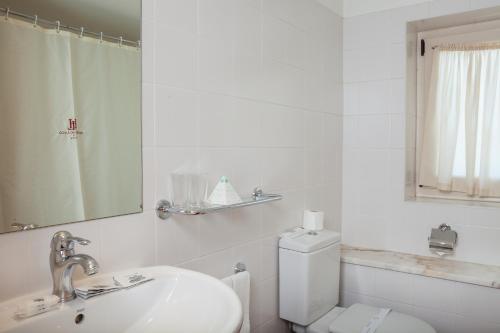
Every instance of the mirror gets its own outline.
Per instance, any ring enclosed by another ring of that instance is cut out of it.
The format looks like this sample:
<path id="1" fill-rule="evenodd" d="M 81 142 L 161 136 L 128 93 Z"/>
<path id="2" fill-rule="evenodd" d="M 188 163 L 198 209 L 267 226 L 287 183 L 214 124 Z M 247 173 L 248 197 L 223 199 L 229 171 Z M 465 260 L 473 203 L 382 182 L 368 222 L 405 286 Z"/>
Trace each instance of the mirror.
<path id="1" fill-rule="evenodd" d="M 0 0 L 0 233 L 141 212 L 142 208 L 141 112 L 141 51 L 140 44 L 141 0 Z"/>

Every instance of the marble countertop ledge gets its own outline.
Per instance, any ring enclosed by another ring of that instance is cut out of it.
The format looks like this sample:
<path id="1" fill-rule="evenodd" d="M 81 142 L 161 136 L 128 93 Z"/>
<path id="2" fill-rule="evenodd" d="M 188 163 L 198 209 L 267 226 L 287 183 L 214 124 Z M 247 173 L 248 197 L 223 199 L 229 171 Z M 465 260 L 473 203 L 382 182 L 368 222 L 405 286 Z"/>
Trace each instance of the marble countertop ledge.
<path id="1" fill-rule="evenodd" d="M 401 272 L 466 283 L 493 288 L 500 289 L 500 266 L 485 265 L 452 260 L 434 257 L 430 257 L 396 252 L 392 251 L 380 250 L 342 245 L 341 254 L 341 261 L 345 263 L 367 266 Z"/>

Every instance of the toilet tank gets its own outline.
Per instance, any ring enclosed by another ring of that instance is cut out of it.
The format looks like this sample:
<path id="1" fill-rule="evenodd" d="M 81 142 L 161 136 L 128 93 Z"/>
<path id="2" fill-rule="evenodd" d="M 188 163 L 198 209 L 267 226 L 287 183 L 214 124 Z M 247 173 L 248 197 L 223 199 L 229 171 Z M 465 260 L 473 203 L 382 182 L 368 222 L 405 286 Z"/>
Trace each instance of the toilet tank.
<path id="1" fill-rule="evenodd" d="M 328 312 L 338 304 L 339 294 L 340 248 L 340 234 L 332 231 L 324 230 L 312 232 L 303 229 L 281 235 L 279 243 L 279 298 L 280 318 L 303 326 L 307 326 Z"/>

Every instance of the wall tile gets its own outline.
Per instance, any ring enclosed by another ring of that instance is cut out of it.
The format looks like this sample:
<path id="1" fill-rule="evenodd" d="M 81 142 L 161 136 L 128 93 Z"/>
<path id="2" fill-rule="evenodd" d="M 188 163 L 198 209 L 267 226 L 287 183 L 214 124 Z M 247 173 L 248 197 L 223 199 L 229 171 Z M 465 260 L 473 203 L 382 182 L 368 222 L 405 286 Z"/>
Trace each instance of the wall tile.
<path id="1" fill-rule="evenodd" d="M 252 0 L 236 2 L 236 17 L 238 17 L 238 23 L 235 28 L 234 49 L 234 92 L 236 95 L 250 98 L 259 99 L 261 94 L 260 88 L 262 84 L 262 35 L 261 31 L 262 23 L 262 14 L 259 10 L 260 5 L 260 1 Z M 255 6 L 258 1 L 259 6 Z"/>
<path id="2" fill-rule="evenodd" d="M 402 273 L 381 269 L 374 270 L 375 279 L 374 292 L 374 296 L 384 299 L 401 303 L 411 304 L 412 296 L 412 276 L 409 274 Z"/>
<path id="3" fill-rule="evenodd" d="M 471 9 L 478 9 L 491 7 L 498 6 L 500 5 L 500 1 L 498 0 L 471 0 Z"/>
<path id="4" fill-rule="evenodd" d="M 2 287 L 0 290 L 0 300 L 6 300 L 27 293 L 30 289 L 26 286 L 33 281 L 27 278 L 38 271 L 33 272 L 33 267 L 29 267 L 36 264 L 38 267 L 39 265 L 32 256 L 35 250 L 30 248 L 30 234 L 26 233 L 14 233 L 3 236 L 0 245 L 0 260 L 4 266 L 9 268 L 0 270 L 0 278 L 2 282 Z M 48 254 L 45 261 L 45 268 L 50 276 Z M 49 248 L 50 244 L 50 238 L 47 238 L 43 248 Z M 49 283 L 41 288 L 49 288 Z M 15 248 L 15 252 L 11 251 Z"/>
<path id="5" fill-rule="evenodd" d="M 263 216 L 262 227 L 262 236 L 276 236 L 288 229 L 302 225 L 304 205 L 304 195 L 302 191 L 289 191 L 287 192 L 281 192 L 284 196 L 283 200 L 277 201 L 269 204 L 262 207 Z M 267 187 L 263 187 L 267 190 Z"/>
<path id="6" fill-rule="evenodd" d="M 412 278 L 412 289 L 413 293 L 412 298 L 412 303 L 416 306 L 431 310 L 432 309 L 443 312 L 456 313 L 456 308 L 458 299 L 456 297 L 456 284 L 446 280 L 431 278 L 415 275 Z"/>
<path id="7" fill-rule="evenodd" d="M 166 26 L 161 24 L 156 24 L 156 42 L 155 59 L 157 59 L 155 70 L 155 78 L 157 83 L 185 88 L 194 88 L 196 83 L 196 78 L 197 40 L 196 35 L 189 33 L 172 30 Z"/>
<path id="8" fill-rule="evenodd" d="M 124 217 L 113 218 L 108 221 L 101 222 L 101 263 L 103 272 L 108 272 L 137 267 L 152 266 L 155 262 L 156 245 L 154 239 L 155 230 L 154 225 L 154 212 L 151 211 L 140 214 L 130 215 Z M 119 235 L 131 235 L 126 237 Z M 119 234 L 116 233 L 119 229 Z"/>
<path id="9" fill-rule="evenodd" d="M 142 42 L 142 52 L 141 56 L 142 64 L 142 79 L 143 83 L 155 83 L 155 57 L 156 49 L 155 45 L 156 41 L 155 36 L 155 25 L 153 20 L 149 19 L 150 20 L 144 19 L 142 23 L 142 36 L 141 34 Z"/>
<path id="10" fill-rule="evenodd" d="M 197 0 L 162 0 L 160 1 L 156 1 L 156 17 L 157 21 L 167 25 L 171 29 L 192 33 L 197 33 Z"/>
<path id="11" fill-rule="evenodd" d="M 500 299 L 500 290 L 496 289 L 486 288 L 478 286 L 459 283 L 456 287 L 456 305 L 457 313 L 463 316 L 476 318 L 498 324 L 500 324 L 500 319 L 497 311 L 499 307 Z M 470 301 L 472 300 L 478 300 L 476 301 Z"/>
<path id="12" fill-rule="evenodd" d="M 155 141 L 155 101 L 154 97 L 155 89 L 153 84 L 146 84 L 146 83 L 142 85 L 142 145 L 146 147 L 150 147 L 154 145 Z"/>
<path id="13" fill-rule="evenodd" d="M 278 305 L 278 278 L 271 278 L 260 283 L 258 288 L 259 290 L 258 300 L 260 315 L 260 320 L 265 323 L 276 318 L 279 310 Z"/>
<path id="14" fill-rule="evenodd" d="M 261 91 L 263 98 L 267 101 L 288 106 L 299 107 L 303 106 L 305 102 L 305 74 L 303 70 L 297 68 L 274 60 L 264 59 L 263 62 L 263 77 Z"/>
<path id="15" fill-rule="evenodd" d="M 196 217 L 182 216 L 172 216 L 167 220 L 162 220 L 155 218 L 156 227 L 157 261 L 157 265 L 174 265 L 191 260 L 200 256 L 200 218 Z"/>
<path id="16" fill-rule="evenodd" d="M 228 37 L 233 34 L 235 21 L 234 12 L 234 8 L 235 1 L 227 0 L 208 0 L 206 1 L 198 1 L 199 9 L 198 8 L 199 22 L 199 33 L 202 35 L 221 36 Z"/>
<path id="17" fill-rule="evenodd" d="M 383 46 L 369 47 L 344 51 L 344 82 L 348 83 L 368 81 L 383 80 L 393 77 L 392 72 L 395 71 L 394 76 L 400 73 L 393 68 L 399 69 L 401 66 L 393 67 L 393 61 L 396 60 L 401 62 L 401 59 L 395 59 L 396 55 L 392 54 L 391 51 L 397 51 L 396 49 L 392 50 L 390 46 L 382 45 Z"/>
<path id="18" fill-rule="evenodd" d="M 199 86 L 201 90 L 229 94 L 233 94 L 234 86 L 234 62 L 232 41 L 229 37 L 211 36 L 202 36 L 199 41 L 199 54 L 198 58 L 199 64 Z"/>
<path id="19" fill-rule="evenodd" d="M 262 124 L 261 128 L 262 132 L 263 143 L 267 146 L 286 147 L 304 147 L 304 114 L 302 110 L 293 108 L 269 104 L 264 107 L 261 120 Z"/>
<path id="20" fill-rule="evenodd" d="M 392 115 L 390 118 L 391 127 L 390 138 L 390 144 L 391 148 L 404 148 L 406 140 L 405 132 L 406 118 L 404 115 Z"/>
<path id="21" fill-rule="evenodd" d="M 325 135 L 326 118 L 323 113 L 313 112 L 306 112 L 304 116 L 305 130 L 305 146 L 312 148 L 319 148 L 324 141 Z M 331 132 L 335 132 L 335 128 L 330 128 L 333 127 L 331 119 L 333 117 L 328 117 L 329 121 L 328 125 L 331 127 L 328 129 L 333 131 Z M 334 142 L 331 143 L 334 144 Z"/>
<path id="22" fill-rule="evenodd" d="M 183 268 L 197 271 L 213 276 L 213 277 L 221 279 L 233 274 L 232 265 L 232 249 L 227 249 L 212 254 L 196 258 L 196 259 L 181 264 L 178 266 Z"/>
<path id="23" fill-rule="evenodd" d="M 264 280 L 278 276 L 278 254 L 279 238 L 275 236 L 271 236 L 262 240 L 261 260 L 261 266 L 262 272 L 261 278 Z"/>
<path id="24" fill-rule="evenodd" d="M 153 19 L 154 17 L 155 9 L 156 5 L 156 1 L 154 0 L 143 0 L 142 3 L 142 18 L 143 20 L 148 19 Z"/>
<path id="25" fill-rule="evenodd" d="M 154 209 L 156 203 L 155 200 L 155 151 L 153 148 L 144 148 L 143 151 L 143 207 L 145 211 Z"/>
<path id="26" fill-rule="evenodd" d="M 489 333 L 493 333 L 500 332 L 500 324 L 493 323 L 482 320 L 474 320 L 469 317 L 457 316 L 454 319 L 454 333 L 465 333 L 474 332 Z"/>
<path id="27" fill-rule="evenodd" d="M 470 0 L 434 0 L 429 4 L 430 8 L 430 12 L 431 16 L 440 16 L 447 15 L 455 13 L 467 11 L 470 7 Z"/>
<path id="28" fill-rule="evenodd" d="M 200 120 L 199 113 L 199 96 L 192 92 L 161 85 L 156 85 L 156 120 L 157 146 L 194 146 L 198 144 L 199 140 L 199 124 Z"/>
<path id="29" fill-rule="evenodd" d="M 377 115 L 375 116 L 361 116 L 356 119 L 357 124 L 358 136 L 358 147 L 363 148 L 386 148 L 390 146 L 391 124 L 391 120 L 390 116 L 384 115 Z"/>
<path id="30" fill-rule="evenodd" d="M 302 189 L 304 185 L 304 160 L 303 149 L 295 148 L 278 148 L 274 149 L 268 149 L 262 153 L 264 154 L 263 161 L 263 187 L 268 191 L 284 191 L 289 190 Z"/>
<path id="31" fill-rule="evenodd" d="M 358 265 L 342 264 L 341 269 L 340 281 L 341 281 L 340 289 L 348 292 L 362 294 L 371 296 L 375 296 L 375 274 L 374 270 L 366 267 Z"/>

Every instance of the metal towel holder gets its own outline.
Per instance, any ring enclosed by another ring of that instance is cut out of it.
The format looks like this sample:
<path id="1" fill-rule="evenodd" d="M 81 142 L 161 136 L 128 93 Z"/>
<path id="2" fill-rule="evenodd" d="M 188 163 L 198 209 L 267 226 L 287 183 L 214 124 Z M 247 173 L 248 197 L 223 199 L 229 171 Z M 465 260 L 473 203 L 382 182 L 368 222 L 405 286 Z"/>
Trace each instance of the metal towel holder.
<path id="1" fill-rule="evenodd" d="M 241 273 L 246 271 L 246 265 L 244 263 L 238 262 L 233 267 L 234 274 L 236 274 Z"/>

